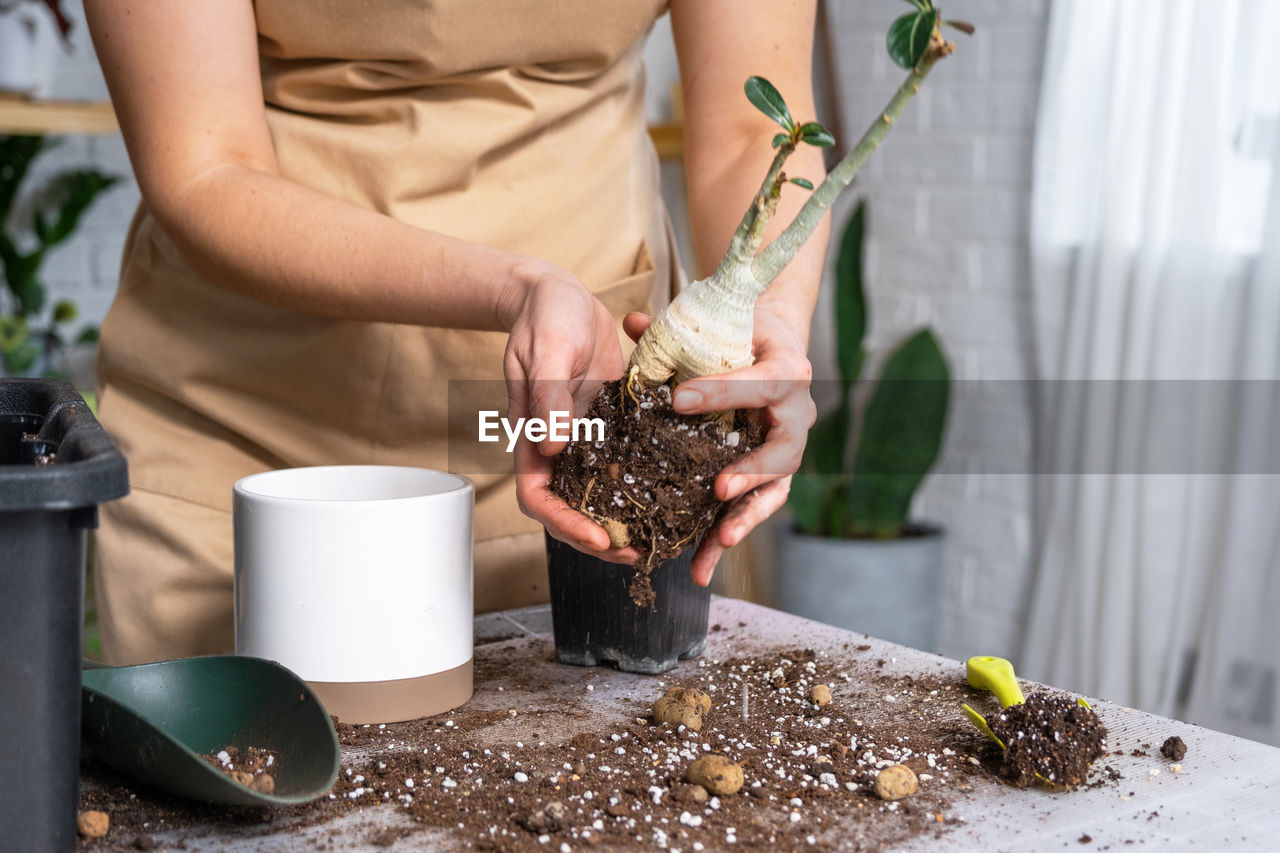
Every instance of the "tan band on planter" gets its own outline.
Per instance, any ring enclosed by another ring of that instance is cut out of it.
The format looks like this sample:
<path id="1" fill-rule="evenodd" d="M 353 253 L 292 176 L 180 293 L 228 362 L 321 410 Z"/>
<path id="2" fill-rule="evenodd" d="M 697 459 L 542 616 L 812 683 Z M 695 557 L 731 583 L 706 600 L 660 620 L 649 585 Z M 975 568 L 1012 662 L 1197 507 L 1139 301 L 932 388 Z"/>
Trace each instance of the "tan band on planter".
<path id="1" fill-rule="evenodd" d="M 471 698 L 473 691 L 473 661 L 469 658 L 464 664 L 446 671 L 416 678 L 363 682 L 308 682 L 330 714 L 347 724 L 373 724 L 405 721 L 442 713 L 462 705 Z"/>

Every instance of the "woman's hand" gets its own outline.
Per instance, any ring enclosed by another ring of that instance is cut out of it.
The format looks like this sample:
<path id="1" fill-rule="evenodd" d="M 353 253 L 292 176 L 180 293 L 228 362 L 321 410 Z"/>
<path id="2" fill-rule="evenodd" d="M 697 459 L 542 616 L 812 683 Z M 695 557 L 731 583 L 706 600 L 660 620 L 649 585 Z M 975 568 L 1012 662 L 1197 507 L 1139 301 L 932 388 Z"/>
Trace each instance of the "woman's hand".
<path id="1" fill-rule="evenodd" d="M 501 305 L 502 322 L 510 331 L 503 364 L 508 393 L 508 418 L 550 418 L 551 411 L 566 412 L 570 418 L 584 415 L 602 382 L 622 376 L 624 363 L 614 321 L 605 307 L 572 274 L 553 265 L 532 261 L 517 271 L 517 280 L 527 282 L 512 289 Z M 532 443 L 522 437 L 517 445 L 515 459 L 517 501 L 522 512 L 544 525 L 551 536 L 591 555 L 614 562 L 632 563 L 640 556 L 634 548 L 611 549 L 607 532 L 549 490 L 554 458 L 566 445 L 564 441 Z"/>
<path id="2" fill-rule="evenodd" d="M 766 442 L 719 473 L 715 485 L 716 496 L 732 506 L 704 537 L 691 565 L 692 580 L 702 586 L 708 585 L 721 554 L 785 504 L 793 473 L 799 468 L 808 433 L 816 418 L 816 406 L 810 394 L 812 369 L 805 352 L 803 338 L 763 302 L 756 307 L 753 343 L 755 362 L 749 367 L 726 374 L 689 380 L 678 386 L 673 398 L 674 409 L 684 414 L 709 413 L 736 409 L 761 411 Z M 634 340 L 648 327 L 650 318 L 641 314 L 628 314 L 623 327 Z"/>

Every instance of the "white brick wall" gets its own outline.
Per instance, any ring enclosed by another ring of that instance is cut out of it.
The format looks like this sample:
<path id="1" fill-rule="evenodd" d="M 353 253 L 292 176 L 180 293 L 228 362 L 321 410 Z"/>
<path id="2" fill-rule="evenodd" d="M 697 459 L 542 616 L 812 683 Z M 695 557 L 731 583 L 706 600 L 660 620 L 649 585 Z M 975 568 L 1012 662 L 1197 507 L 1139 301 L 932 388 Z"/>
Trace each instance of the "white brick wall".
<path id="1" fill-rule="evenodd" d="M 943 523 L 948 530 L 940 652 L 961 657 L 976 653 L 1015 654 L 1022 635 L 1030 550 L 1030 410 L 1025 388 L 1008 382 L 978 387 L 969 381 L 1019 379 L 1029 375 L 1027 230 L 1032 138 L 1048 12 L 1048 0 L 950 0 L 943 12 L 976 24 L 977 36 L 952 35 L 960 50 L 937 67 L 908 111 L 860 176 L 853 195 L 867 199 L 870 225 L 867 254 L 871 331 L 868 343 L 882 360 L 886 348 L 923 322 L 932 324 L 949 356 L 957 384 L 942 461 L 917 498 L 917 515 Z M 837 48 L 836 73 L 845 127 L 841 144 L 851 144 L 887 101 L 904 73 L 888 60 L 883 41 L 891 20 L 910 9 L 899 0 L 828 3 Z M 814 329 L 814 356 L 819 377 L 834 376 L 826 314 Z M 836 210 L 836 224 L 841 226 L 855 199 L 847 197 Z"/>

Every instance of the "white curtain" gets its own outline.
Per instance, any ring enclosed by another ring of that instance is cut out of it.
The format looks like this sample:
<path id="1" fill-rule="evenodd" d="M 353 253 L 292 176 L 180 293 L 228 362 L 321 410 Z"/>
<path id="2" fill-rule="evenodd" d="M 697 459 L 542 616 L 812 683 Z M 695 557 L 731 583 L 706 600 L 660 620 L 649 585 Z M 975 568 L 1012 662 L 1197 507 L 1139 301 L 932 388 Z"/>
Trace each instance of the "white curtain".
<path id="1" fill-rule="evenodd" d="M 1032 678 L 1280 745 L 1280 282 L 1280 78 L 1273 60 L 1280 40 L 1280 4 L 1271 0 L 1053 0 L 1037 131 L 1031 229 L 1038 402 L 1035 577 L 1020 671 Z"/>

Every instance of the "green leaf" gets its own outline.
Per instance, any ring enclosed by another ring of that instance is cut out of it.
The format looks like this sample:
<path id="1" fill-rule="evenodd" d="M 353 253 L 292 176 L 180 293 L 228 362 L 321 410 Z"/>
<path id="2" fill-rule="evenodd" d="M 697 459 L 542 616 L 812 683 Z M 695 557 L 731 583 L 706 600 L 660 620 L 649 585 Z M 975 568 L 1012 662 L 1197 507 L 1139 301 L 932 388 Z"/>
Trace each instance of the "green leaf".
<path id="1" fill-rule="evenodd" d="M 93 325 L 84 327 L 75 339 L 75 343 L 83 345 L 96 344 L 99 339 L 99 327 Z"/>
<path id="2" fill-rule="evenodd" d="M 0 316 L 0 353 L 7 354 L 18 348 L 29 336 L 29 329 L 25 318 L 14 315 Z"/>
<path id="3" fill-rule="evenodd" d="M 34 340 L 28 338 L 12 351 L 3 353 L 3 364 L 7 372 L 11 375 L 23 375 L 32 368 L 40 354 L 40 348 Z"/>
<path id="4" fill-rule="evenodd" d="M 57 205 L 56 218 L 51 226 L 44 227 L 45 235 L 41 237 L 42 245 L 47 248 L 65 241 L 75 230 L 82 216 L 101 194 L 119 181 L 118 177 L 107 175 L 96 170 L 77 170 L 58 175 L 45 202 Z"/>
<path id="5" fill-rule="evenodd" d="M 44 151 L 54 146 L 41 136 L 19 135 L 0 136 L 0 224 L 7 221 L 19 188 L 23 181 L 33 161 Z"/>
<path id="6" fill-rule="evenodd" d="M 860 201 L 847 223 L 842 233 L 835 273 L 836 288 L 835 301 L 836 327 L 836 354 L 843 392 L 847 397 L 850 387 L 859 375 L 864 356 L 863 344 L 867 326 L 867 317 L 863 266 L 866 213 L 865 202 Z"/>
<path id="7" fill-rule="evenodd" d="M 800 177 L 789 178 L 789 182 L 805 189 L 811 190 L 815 189 L 813 183 L 807 179 Z"/>
<path id="8" fill-rule="evenodd" d="M 932 7 L 932 0 L 907 0 L 907 2 L 916 7 L 921 12 L 928 12 Z"/>
<path id="9" fill-rule="evenodd" d="M 913 69 L 919 62 L 927 50 L 932 33 L 937 23 L 937 11 L 932 9 L 903 15 L 893 22 L 888 34 L 887 43 L 889 54 L 895 63 L 906 69 Z"/>
<path id="10" fill-rule="evenodd" d="M 774 136 L 772 143 L 772 147 L 777 148 L 790 141 L 790 135 L 781 133 Z"/>
<path id="11" fill-rule="evenodd" d="M 828 535 L 828 526 L 831 513 L 830 509 L 833 498 L 840 493 L 839 478 L 830 477 L 801 471 L 793 476 L 787 502 L 799 531 L 807 535 L 818 536 Z"/>
<path id="12" fill-rule="evenodd" d="M 818 122 L 811 122 L 801 126 L 800 135 L 801 140 L 811 145 L 819 147 L 829 147 L 835 145 L 834 136 Z"/>
<path id="13" fill-rule="evenodd" d="M 78 315 L 78 309 L 75 303 L 70 300 L 64 300 L 57 301 L 53 308 L 52 319 L 55 324 L 60 323 L 69 322 L 75 319 Z"/>
<path id="14" fill-rule="evenodd" d="M 18 303 L 18 314 L 28 317 L 38 315 L 44 307 L 46 296 L 45 288 L 34 275 L 42 257 L 42 253 L 38 252 L 19 258 L 17 263 L 6 269 L 11 290 Z"/>
<path id="15" fill-rule="evenodd" d="M 744 89 L 749 101 L 767 116 L 776 122 L 789 132 L 794 132 L 796 127 L 783 98 L 773 85 L 766 78 L 754 76 L 747 79 Z"/>
<path id="16" fill-rule="evenodd" d="M 840 527 L 830 528 L 831 506 L 842 489 L 841 483 L 845 476 L 845 458 L 849 432 L 850 412 L 846 395 L 835 410 L 818 419 L 809 432 L 800 467 L 793 480 L 788 502 L 800 531 L 810 535 L 839 535 Z"/>
<path id="17" fill-rule="evenodd" d="M 933 333 L 925 328 L 907 340 L 889 359 L 866 410 L 847 494 L 852 519 L 851 532 L 857 536 L 891 537 L 899 534 L 909 512 L 912 498 L 940 451 L 949 397 L 949 369 Z"/>

